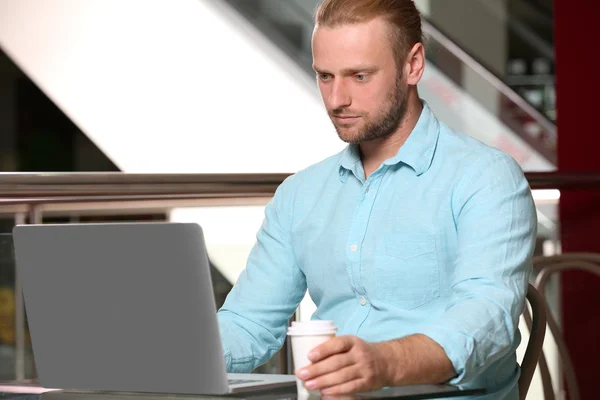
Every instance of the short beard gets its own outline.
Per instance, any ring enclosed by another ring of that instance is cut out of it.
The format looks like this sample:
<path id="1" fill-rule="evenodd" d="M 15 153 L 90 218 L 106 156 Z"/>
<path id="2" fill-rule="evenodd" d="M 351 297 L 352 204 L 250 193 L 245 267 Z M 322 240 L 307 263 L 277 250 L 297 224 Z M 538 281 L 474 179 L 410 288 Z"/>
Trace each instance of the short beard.
<path id="1" fill-rule="evenodd" d="M 398 76 L 395 87 L 388 95 L 384 111 L 375 117 L 372 121 L 368 121 L 365 125 L 354 138 L 344 138 L 341 130 L 335 123 L 334 126 L 340 139 L 350 144 L 357 144 L 378 139 L 383 139 L 392 135 L 398 128 L 402 122 L 406 114 L 408 101 L 407 91 L 404 90 L 402 83 L 402 77 Z M 339 108 L 331 111 L 329 116 L 334 116 L 347 113 L 345 108 Z"/>

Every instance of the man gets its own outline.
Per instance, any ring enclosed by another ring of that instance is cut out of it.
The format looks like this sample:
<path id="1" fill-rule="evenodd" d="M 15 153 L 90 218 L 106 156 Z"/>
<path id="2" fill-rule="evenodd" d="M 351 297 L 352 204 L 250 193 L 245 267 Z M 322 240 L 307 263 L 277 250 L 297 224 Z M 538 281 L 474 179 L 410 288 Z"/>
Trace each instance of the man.
<path id="1" fill-rule="evenodd" d="M 327 394 L 346 394 L 395 385 L 448 382 L 461 385 L 487 388 L 492 399 L 518 399 L 518 366 L 515 351 L 520 341 L 518 318 L 523 310 L 536 232 L 536 215 L 529 187 L 519 166 L 509 156 L 456 132 L 437 120 L 427 105 L 418 98 L 417 86 L 425 66 L 420 17 L 412 0 L 325 0 L 317 10 L 313 44 L 314 67 L 322 98 L 340 138 L 350 145 L 343 151 L 290 177 L 280 186 L 265 212 L 265 218 L 246 267 L 218 314 L 228 371 L 247 372 L 265 362 L 283 345 L 288 320 L 308 289 L 317 307 L 313 319 L 333 320 L 339 328 L 339 336 L 316 348 L 311 355 L 313 365 L 296 372 L 308 388 Z"/>

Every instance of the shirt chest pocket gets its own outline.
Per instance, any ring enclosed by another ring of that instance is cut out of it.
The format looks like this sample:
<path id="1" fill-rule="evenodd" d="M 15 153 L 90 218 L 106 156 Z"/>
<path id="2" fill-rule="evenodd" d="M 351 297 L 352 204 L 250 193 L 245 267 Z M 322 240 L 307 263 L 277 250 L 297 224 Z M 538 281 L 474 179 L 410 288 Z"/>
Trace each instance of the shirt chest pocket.
<path id="1" fill-rule="evenodd" d="M 375 281 L 376 297 L 380 300 L 405 309 L 412 309 L 425 304 L 439 297 L 440 284 L 439 279 L 439 270 L 436 243 L 433 235 L 424 234 L 416 235 L 407 232 L 386 234 L 380 242 L 375 260 Z"/>

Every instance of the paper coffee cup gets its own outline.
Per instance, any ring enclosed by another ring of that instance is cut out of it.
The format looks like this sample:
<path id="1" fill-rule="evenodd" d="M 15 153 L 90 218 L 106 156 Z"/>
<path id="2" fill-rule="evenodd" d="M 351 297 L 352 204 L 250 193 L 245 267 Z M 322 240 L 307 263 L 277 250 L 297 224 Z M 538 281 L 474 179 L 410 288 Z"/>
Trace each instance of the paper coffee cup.
<path id="1" fill-rule="evenodd" d="M 308 357 L 309 352 L 321 344 L 336 336 L 337 329 L 332 321 L 322 321 L 316 320 L 303 322 L 297 321 L 293 321 L 286 334 L 291 337 L 292 347 L 292 351 L 294 366 L 296 371 L 311 364 L 311 362 Z M 303 381 L 296 377 L 298 393 L 305 396 L 311 394 L 304 386 Z"/>

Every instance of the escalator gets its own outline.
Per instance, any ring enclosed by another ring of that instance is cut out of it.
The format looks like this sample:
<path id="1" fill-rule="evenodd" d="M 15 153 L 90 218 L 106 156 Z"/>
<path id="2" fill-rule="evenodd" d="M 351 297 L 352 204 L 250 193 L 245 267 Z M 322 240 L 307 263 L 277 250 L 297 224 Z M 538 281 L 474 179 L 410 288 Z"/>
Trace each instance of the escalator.
<path id="1" fill-rule="evenodd" d="M 441 0 L 428 0 L 428 6 L 425 12 L 428 21 L 474 58 L 487 69 L 501 79 L 531 105 L 543 114 L 551 121 L 556 121 L 556 109 L 554 80 L 555 60 L 553 37 L 554 30 L 552 0 L 506 0 L 502 1 L 476 0 L 456 0 L 452 2 Z"/>
<path id="2" fill-rule="evenodd" d="M 481 44 L 482 38 L 475 38 L 492 58 L 504 55 L 509 40 L 520 40 L 517 51 L 534 54 L 523 49 L 523 43 L 529 43 L 540 55 L 534 58 L 540 68 L 542 56 L 549 57 L 552 62 L 551 68 L 546 68 L 549 75 L 553 65 L 553 48 L 537 35 L 524 23 L 509 15 L 507 6 L 505 10 L 500 10 L 487 0 L 459 0 L 451 2 L 444 0 L 429 0 L 424 14 L 423 29 L 427 39 L 426 52 L 429 63 L 419 87 L 420 94 L 442 120 L 452 127 L 511 154 L 525 170 L 543 171 L 553 169 L 555 164 L 556 127 L 554 121 L 549 117 L 552 113 L 551 107 L 535 102 L 535 97 L 521 81 L 527 80 L 517 74 L 519 58 L 514 56 L 511 63 L 507 60 L 504 64 L 473 55 L 476 48 L 468 48 L 454 38 L 472 35 L 463 31 L 469 16 L 477 22 L 483 13 L 497 24 L 487 24 L 501 33 L 494 33 L 502 40 Z M 306 74 L 313 77 L 311 49 L 311 38 L 313 27 L 313 13 L 319 0 L 292 0 L 288 1 L 272 0 L 225 0 L 227 4 L 239 12 L 302 68 Z M 461 22 L 452 20 L 448 8 L 455 13 Z M 545 45 L 540 45 L 534 40 L 534 36 Z M 501 65 L 493 69 L 487 65 Z M 524 39 L 524 31 L 530 34 Z M 468 8 L 473 14 L 465 13 Z"/>

